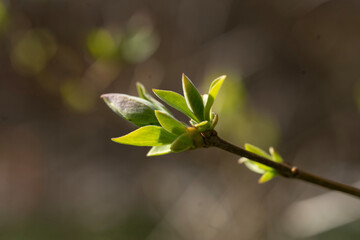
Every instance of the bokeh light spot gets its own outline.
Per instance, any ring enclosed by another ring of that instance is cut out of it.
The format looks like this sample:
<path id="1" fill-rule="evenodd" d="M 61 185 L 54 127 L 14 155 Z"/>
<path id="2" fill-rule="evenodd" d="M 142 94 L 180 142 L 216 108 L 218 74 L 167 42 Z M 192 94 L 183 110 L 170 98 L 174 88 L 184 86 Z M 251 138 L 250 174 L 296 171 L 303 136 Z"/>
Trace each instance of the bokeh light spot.
<path id="1" fill-rule="evenodd" d="M 86 112 L 90 111 L 93 107 L 95 103 L 95 98 L 97 95 L 95 91 L 92 88 L 88 87 L 84 84 L 82 84 L 77 81 L 70 80 L 68 81 L 62 85 L 61 90 L 62 97 L 66 104 L 74 110 L 80 112 Z"/>
<path id="2" fill-rule="evenodd" d="M 11 57 L 12 63 L 15 69 L 21 73 L 27 75 L 34 75 L 38 74 L 45 68 L 48 61 L 53 57 L 56 52 L 57 46 L 53 37 L 50 33 L 44 30 L 31 30 L 22 35 L 15 43 L 11 53 Z"/>
<path id="3" fill-rule="evenodd" d="M 115 56 L 117 51 L 117 45 L 114 39 L 109 31 L 105 29 L 96 29 L 98 30 L 94 30 L 88 35 L 87 42 L 87 46 L 91 54 L 96 58 L 110 58 Z"/>
<path id="4" fill-rule="evenodd" d="M 125 60 L 132 63 L 136 63 L 141 62 L 145 60 L 151 56 L 156 50 L 159 44 L 159 38 L 157 34 L 153 31 L 151 27 L 147 26 L 136 29 L 131 33 L 127 35 L 123 42 L 122 47 L 122 53 Z"/>

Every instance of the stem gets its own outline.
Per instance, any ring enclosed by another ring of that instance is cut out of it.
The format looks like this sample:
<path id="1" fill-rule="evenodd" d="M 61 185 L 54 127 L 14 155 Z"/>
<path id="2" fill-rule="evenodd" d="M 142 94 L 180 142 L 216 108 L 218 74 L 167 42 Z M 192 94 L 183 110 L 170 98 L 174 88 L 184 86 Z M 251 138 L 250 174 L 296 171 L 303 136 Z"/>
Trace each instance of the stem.
<path id="1" fill-rule="evenodd" d="M 275 162 L 271 160 L 258 155 L 236 146 L 218 137 L 216 131 L 212 130 L 207 132 L 202 133 L 204 140 L 204 147 L 208 147 L 213 146 L 235 154 L 241 157 L 244 157 L 273 168 L 282 176 L 287 178 L 291 178 L 298 179 L 318 185 L 322 187 L 346 193 L 360 198 L 360 189 L 347 185 L 318 176 L 304 171 L 298 168 L 287 163 L 281 163 Z"/>

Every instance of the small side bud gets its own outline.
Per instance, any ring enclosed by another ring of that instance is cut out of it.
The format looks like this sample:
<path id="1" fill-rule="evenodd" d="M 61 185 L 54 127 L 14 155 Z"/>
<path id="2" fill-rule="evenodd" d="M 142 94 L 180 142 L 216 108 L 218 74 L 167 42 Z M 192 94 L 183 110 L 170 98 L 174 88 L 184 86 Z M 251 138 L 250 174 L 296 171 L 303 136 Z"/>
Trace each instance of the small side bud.
<path id="1" fill-rule="evenodd" d="M 188 127 L 187 130 L 188 135 L 190 136 L 193 141 L 195 148 L 198 148 L 203 147 L 204 143 L 203 138 L 197 128 L 193 127 Z"/>

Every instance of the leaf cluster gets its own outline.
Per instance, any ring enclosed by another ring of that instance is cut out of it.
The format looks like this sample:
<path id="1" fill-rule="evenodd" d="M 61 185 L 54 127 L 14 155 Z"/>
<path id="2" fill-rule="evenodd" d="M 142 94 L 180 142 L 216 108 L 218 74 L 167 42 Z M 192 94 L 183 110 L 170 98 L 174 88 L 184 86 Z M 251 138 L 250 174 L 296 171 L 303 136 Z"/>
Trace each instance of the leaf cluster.
<path id="1" fill-rule="evenodd" d="M 182 78 L 183 95 L 171 91 L 155 89 L 153 91 L 158 98 L 168 105 L 186 115 L 190 118 L 189 125 L 177 120 L 165 106 L 151 95 L 147 91 L 141 83 L 137 83 L 138 97 L 121 94 L 110 93 L 101 96 L 109 107 L 117 114 L 139 127 L 138 129 L 126 135 L 111 139 L 118 143 L 139 146 L 150 146 L 152 147 L 146 156 L 154 156 L 167 154 L 173 152 L 181 152 L 186 150 L 199 148 L 203 146 L 203 140 L 201 133 L 208 130 L 213 130 L 217 122 L 217 115 L 212 111 L 212 107 L 226 76 L 222 76 L 214 80 L 211 85 L 207 94 L 201 95 L 190 79 L 183 73 Z"/>
<path id="2" fill-rule="evenodd" d="M 126 135 L 112 139 L 114 142 L 137 146 L 148 146 L 152 147 L 146 156 L 156 156 L 171 153 L 176 153 L 192 149 L 200 148 L 204 146 L 204 140 L 202 133 L 206 132 L 209 133 L 215 128 L 218 118 L 217 114 L 212 111 L 212 107 L 226 76 L 220 76 L 212 82 L 209 88 L 208 93 L 201 95 L 190 79 L 183 73 L 182 80 L 183 95 L 172 91 L 156 89 L 152 90 L 158 98 L 168 105 L 184 114 L 190 118 L 189 124 L 180 121 L 175 118 L 169 109 L 151 95 L 141 83 L 137 83 L 138 97 L 121 94 L 110 93 L 101 96 L 105 102 L 115 113 L 139 127 L 138 129 Z M 245 164 L 250 170 L 262 175 L 258 183 L 267 182 L 279 174 L 275 169 L 246 158 L 240 158 L 239 162 Z M 250 144 L 245 144 L 246 150 L 276 162 L 282 163 L 283 159 L 272 147 L 269 154 L 257 147 Z"/>
<path id="3" fill-rule="evenodd" d="M 239 163 L 244 163 L 246 167 L 252 171 L 262 175 L 258 181 L 260 183 L 264 183 L 272 179 L 278 175 L 279 175 L 276 170 L 272 168 L 262 164 L 243 157 L 239 159 Z M 253 145 L 249 144 L 245 144 L 245 149 L 250 152 L 254 153 L 261 156 L 276 162 L 281 163 L 284 161 L 277 151 L 272 147 L 269 148 L 269 152 L 270 154 L 267 153 L 263 150 Z"/>

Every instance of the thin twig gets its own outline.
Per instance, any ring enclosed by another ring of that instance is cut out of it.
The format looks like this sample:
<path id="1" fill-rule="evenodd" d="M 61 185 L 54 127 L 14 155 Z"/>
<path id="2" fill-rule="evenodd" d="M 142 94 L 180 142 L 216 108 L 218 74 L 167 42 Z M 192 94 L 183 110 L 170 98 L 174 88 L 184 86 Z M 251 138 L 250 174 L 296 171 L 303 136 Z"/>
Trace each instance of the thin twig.
<path id="1" fill-rule="evenodd" d="M 275 162 L 271 160 L 258 155 L 236 146 L 218 137 L 216 131 L 212 130 L 212 131 L 205 132 L 202 134 L 204 139 L 205 144 L 204 147 L 208 147 L 213 146 L 235 154 L 241 157 L 244 157 L 273 168 L 282 176 L 287 178 L 291 178 L 298 179 L 312 183 L 329 189 L 338 191 L 346 193 L 360 198 L 360 189 L 347 185 L 334 181 L 321 177 L 301 170 L 295 166 L 285 163 L 281 163 Z"/>

